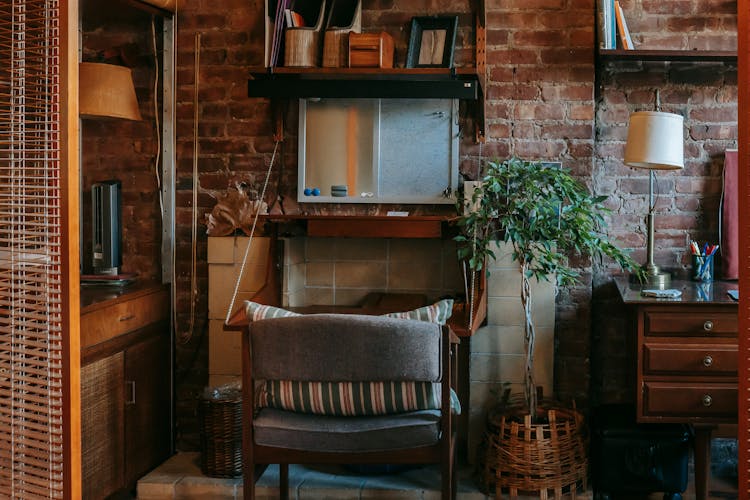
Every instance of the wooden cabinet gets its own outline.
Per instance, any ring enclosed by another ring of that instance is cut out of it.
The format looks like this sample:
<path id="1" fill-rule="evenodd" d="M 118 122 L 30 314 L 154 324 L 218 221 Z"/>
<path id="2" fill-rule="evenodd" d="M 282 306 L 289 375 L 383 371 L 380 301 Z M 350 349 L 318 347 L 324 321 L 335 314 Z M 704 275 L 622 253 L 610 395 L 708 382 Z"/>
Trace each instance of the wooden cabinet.
<path id="1" fill-rule="evenodd" d="M 82 410 L 82 470 L 84 498 L 102 498 L 122 490 L 134 488 L 138 479 L 169 456 L 171 447 L 171 338 L 169 324 L 169 294 L 165 286 L 144 284 L 122 290 L 96 289 L 83 291 L 81 326 L 82 350 L 81 390 Z"/>
<path id="2" fill-rule="evenodd" d="M 637 421 L 655 423 L 679 422 L 692 424 L 695 431 L 695 478 L 696 498 L 703 499 L 707 497 L 710 460 L 710 442 L 712 429 L 718 424 L 736 422 L 738 407 L 738 305 L 727 296 L 728 289 L 737 289 L 737 283 L 715 282 L 711 283 L 673 282 L 670 287 L 681 290 L 682 296 L 676 299 L 654 299 L 641 296 L 642 286 L 631 284 L 619 277 L 616 281 L 622 300 L 632 311 L 633 329 L 634 361 L 637 365 L 636 378 Z"/>

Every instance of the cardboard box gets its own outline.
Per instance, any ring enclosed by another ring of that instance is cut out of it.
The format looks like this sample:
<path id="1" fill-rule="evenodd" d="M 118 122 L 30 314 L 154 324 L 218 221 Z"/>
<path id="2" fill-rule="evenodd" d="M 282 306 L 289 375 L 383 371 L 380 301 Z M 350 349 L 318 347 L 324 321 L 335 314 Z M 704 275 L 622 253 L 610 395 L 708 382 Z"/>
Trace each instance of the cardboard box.
<path id="1" fill-rule="evenodd" d="M 378 33 L 349 33 L 349 67 L 357 67 L 392 68 L 393 64 L 394 43 L 392 37 L 386 32 Z"/>
<path id="2" fill-rule="evenodd" d="M 242 368 L 241 365 L 241 330 L 224 330 L 224 324 L 223 320 L 209 320 L 209 376 L 214 375 L 241 375 Z"/>

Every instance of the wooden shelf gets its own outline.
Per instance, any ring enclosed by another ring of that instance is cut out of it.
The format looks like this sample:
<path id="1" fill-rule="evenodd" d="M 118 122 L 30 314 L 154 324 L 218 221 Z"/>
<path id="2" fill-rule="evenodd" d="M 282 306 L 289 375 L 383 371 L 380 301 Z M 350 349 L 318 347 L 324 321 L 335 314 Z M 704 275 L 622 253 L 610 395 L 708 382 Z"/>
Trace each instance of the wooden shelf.
<path id="1" fill-rule="evenodd" d="M 368 68 L 261 68 L 251 72 L 251 77 L 248 83 L 248 97 L 289 98 L 448 98 L 475 100 L 480 98 L 481 90 L 475 68 L 400 68 L 390 69 Z"/>
<path id="2" fill-rule="evenodd" d="M 445 216 L 365 216 L 319 215 L 279 216 L 269 215 L 262 218 L 269 222 L 282 224 L 289 223 L 305 224 L 304 234 L 311 237 L 341 237 L 364 238 L 440 238 L 446 236 L 449 231 L 443 226 L 448 224 L 449 218 Z"/>
<path id="3" fill-rule="evenodd" d="M 685 62 L 736 62 L 737 58 L 737 53 L 733 51 L 678 50 L 633 50 L 611 49 L 599 49 L 598 54 L 599 59 L 603 61 L 644 61 Z"/>

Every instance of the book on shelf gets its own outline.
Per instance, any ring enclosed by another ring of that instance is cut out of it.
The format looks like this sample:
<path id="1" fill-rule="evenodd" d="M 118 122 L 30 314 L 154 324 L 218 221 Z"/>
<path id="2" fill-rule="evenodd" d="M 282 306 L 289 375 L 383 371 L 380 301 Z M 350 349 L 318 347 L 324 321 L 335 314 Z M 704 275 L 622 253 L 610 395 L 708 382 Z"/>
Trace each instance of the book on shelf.
<path id="1" fill-rule="evenodd" d="M 614 0 L 598 0 L 597 11 L 599 46 L 602 49 L 615 49 L 617 37 L 616 24 L 616 18 L 614 10 Z"/>
<path id="2" fill-rule="evenodd" d="M 614 4 L 616 20 L 622 46 L 626 50 L 633 50 L 635 49 L 622 9 L 620 5 L 619 0 L 615 0 Z"/>
<path id="3" fill-rule="evenodd" d="M 285 9 L 284 11 L 287 27 L 304 27 L 306 24 L 304 19 L 301 14 L 291 9 Z"/>

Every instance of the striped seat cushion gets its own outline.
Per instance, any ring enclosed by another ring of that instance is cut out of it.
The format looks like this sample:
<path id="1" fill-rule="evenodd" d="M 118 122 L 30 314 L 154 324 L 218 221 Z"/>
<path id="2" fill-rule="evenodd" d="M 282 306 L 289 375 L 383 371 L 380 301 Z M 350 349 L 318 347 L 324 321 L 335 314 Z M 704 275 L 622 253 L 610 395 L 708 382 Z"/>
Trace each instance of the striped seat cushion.
<path id="1" fill-rule="evenodd" d="M 433 304 L 415 309 L 410 311 L 389 313 L 382 315 L 388 317 L 426 321 L 444 325 L 451 316 L 453 307 L 453 299 L 443 299 Z M 250 301 L 245 301 L 245 308 L 248 321 L 259 321 L 265 319 L 298 316 L 301 314 L 281 308 L 266 305 Z"/>
<path id="2" fill-rule="evenodd" d="M 335 416 L 367 416 L 403 413 L 412 411 L 440 409 L 441 384 L 429 382 L 321 382 L 274 380 L 265 381 L 259 396 L 259 405 L 301 413 Z M 454 413 L 460 414 L 460 403 L 455 393 L 451 389 L 451 408 Z"/>

